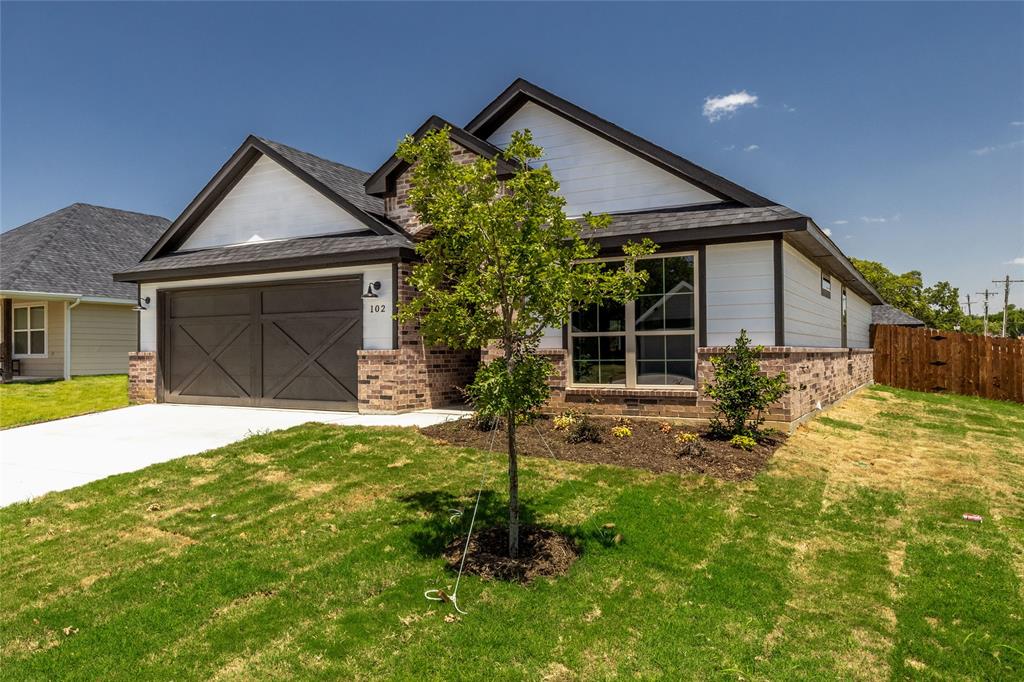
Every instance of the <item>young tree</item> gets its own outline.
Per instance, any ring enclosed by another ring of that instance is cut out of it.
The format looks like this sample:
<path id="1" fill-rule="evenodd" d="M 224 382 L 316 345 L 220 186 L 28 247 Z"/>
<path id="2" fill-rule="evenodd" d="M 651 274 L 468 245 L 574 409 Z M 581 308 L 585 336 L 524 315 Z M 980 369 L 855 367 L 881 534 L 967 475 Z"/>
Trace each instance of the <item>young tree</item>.
<path id="1" fill-rule="evenodd" d="M 543 155 L 528 131 L 516 132 L 502 155 L 517 169 L 512 177 L 499 181 L 494 160 L 482 158 L 462 164 L 453 159 L 447 128 L 430 132 L 417 141 L 407 136 L 398 146 L 397 155 L 412 165 L 409 202 L 422 224 L 431 226 L 430 236 L 416 246 L 422 261 L 413 267 L 410 282 L 418 293 L 398 310 L 401 321 L 417 321 L 426 343 L 461 349 L 485 348 L 496 342 L 503 356 L 481 366 L 467 391 L 476 410 L 486 416 L 500 416 L 507 423 L 509 475 L 509 556 L 518 557 L 519 506 L 516 428 L 525 416 L 542 405 L 548 397 L 547 379 L 553 370 L 549 362 L 535 353 L 545 328 L 563 326 L 573 310 L 609 299 L 624 302 L 634 298 L 646 280 L 646 272 L 634 270 L 635 259 L 655 250 L 650 240 L 624 245 L 625 267 L 613 270 L 594 260 L 599 247 L 584 234 L 608 225 L 610 217 L 586 214 L 582 223 L 566 218 L 563 199 L 547 165 L 532 168 L 529 164 Z"/>
<path id="2" fill-rule="evenodd" d="M 741 436 L 756 437 L 764 420 L 764 414 L 771 404 L 779 400 L 791 390 L 784 372 L 772 376 L 762 375 L 759 358 L 764 346 L 750 346 L 750 338 L 742 328 L 734 346 L 727 347 L 725 354 L 711 357 L 715 378 L 705 387 L 705 394 L 715 402 L 716 415 L 710 420 L 710 429 L 712 433 L 721 437 Z"/>

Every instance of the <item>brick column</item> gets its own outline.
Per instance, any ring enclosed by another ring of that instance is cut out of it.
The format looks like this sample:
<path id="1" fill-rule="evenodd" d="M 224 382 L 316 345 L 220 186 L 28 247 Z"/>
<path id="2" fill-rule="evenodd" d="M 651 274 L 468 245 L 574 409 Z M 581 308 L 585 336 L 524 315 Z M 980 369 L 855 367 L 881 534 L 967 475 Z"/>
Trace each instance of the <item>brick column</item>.
<path id="1" fill-rule="evenodd" d="M 151 351 L 129 353 L 129 384 L 128 391 L 130 404 L 156 403 L 156 386 L 157 372 L 156 353 Z"/>

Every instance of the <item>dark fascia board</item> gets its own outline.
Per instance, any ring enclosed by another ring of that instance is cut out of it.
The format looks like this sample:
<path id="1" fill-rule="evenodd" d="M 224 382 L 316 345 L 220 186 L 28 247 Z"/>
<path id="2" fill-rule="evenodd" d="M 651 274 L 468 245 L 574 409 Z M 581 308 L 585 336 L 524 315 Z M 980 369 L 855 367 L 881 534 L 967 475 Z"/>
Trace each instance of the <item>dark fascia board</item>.
<path id="1" fill-rule="evenodd" d="M 499 178 L 508 177 L 514 173 L 516 166 L 501 157 L 501 149 L 436 115 L 431 115 L 413 134 L 414 139 L 419 140 L 429 131 L 449 128 L 450 139 L 469 150 L 485 158 L 496 159 Z M 410 165 L 393 154 L 381 167 L 370 176 L 364 184 L 367 193 L 377 197 L 392 191 L 394 179 Z"/>
<path id="2" fill-rule="evenodd" d="M 635 154 L 661 168 L 698 186 L 719 198 L 737 201 L 748 207 L 762 207 L 772 205 L 776 203 L 685 159 L 578 106 L 523 79 L 519 78 L 464 127 L 470 133 L 484 140 L 491 134 L 526 102 L 531 101 L 577 124 L 620 147 Z"/>
<path id="3" fill-rule="evenodd" d="M 148 261 L 184 242 L 262 155 L 268 156 L 329 200 L 356 218 L 375 234 L 386 236 L 397 234 L 371 215 L 360 209 L 251 134 L 242 144 L 143 257 L 141 261 Z"/>
<path id="4" fill-rule="evenodd" d="M 252 262 L 227 263 L 164 269 L 148 271 L 115 273 L 113 277 L 115 281 L 141 283 L 254 274 L 265 274 L 274 272 L 307 270 L 338 266 L 366 265 L 409 260 L 415 258 L 415 251 L 405 247 L 389 247 L 368 251 L 294 257 Z"/>

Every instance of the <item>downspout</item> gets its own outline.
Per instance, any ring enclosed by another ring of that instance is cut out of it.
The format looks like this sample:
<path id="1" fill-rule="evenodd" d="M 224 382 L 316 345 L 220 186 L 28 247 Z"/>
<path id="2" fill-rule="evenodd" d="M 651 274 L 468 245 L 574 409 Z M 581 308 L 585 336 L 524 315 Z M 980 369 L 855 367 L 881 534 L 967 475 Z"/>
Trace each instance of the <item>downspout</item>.
<path id="1" fill-rule="evenodd" d="M 71 310 L 81 303 L 81 297 L 77 297 L 74 302 L 70 304 L 65 300 L 64 349 L 64 379 L 68 381 L 71 377 L 72 324 L 72 319 Z"/>

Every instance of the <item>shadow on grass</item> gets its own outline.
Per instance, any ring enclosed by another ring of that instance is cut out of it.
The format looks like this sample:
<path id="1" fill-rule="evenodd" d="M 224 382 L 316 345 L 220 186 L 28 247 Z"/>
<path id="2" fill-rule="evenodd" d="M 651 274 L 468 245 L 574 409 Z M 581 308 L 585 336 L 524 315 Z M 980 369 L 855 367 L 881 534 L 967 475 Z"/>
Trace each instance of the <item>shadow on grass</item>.
<path id="1" fill-rule="evenodd" d="M 411 534 L 411 541 L 419 555 L 426 558 L 437 558 L 442 556 L 445 548 L 454 539 L 460 537 L 464 538 L 472 517 L 475 498 L 458 497 L 447 491 L 434 490 L 412 493 L 397 499 L 413 511 L 428 514 L 425 518 L 409 520 L 403 523 L 418 525 Z M 615 530 L 602 527 L 582 526 L 568 526 L 560 524 L 543 524 L 544 527 L 557 532 L 574 540 L 582 554 L 588 546 L 595 544 L 608 548 L 617 545 Z M 474 534 L 483 529 L 498 526 L 507 528 L 508 512 L 507 502 L 494 491 L 484 490 L 481 494 L 474 530 Z M 531 505 L 521 500 L 520 507 L 520 526 L 538 525 L 536 513 Z M 452 518 L 456 511 L 463 512 L 456 518 Z"/>

